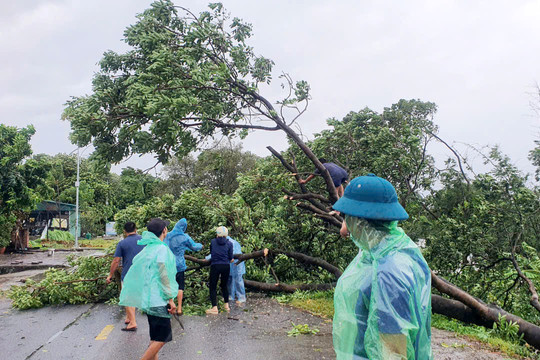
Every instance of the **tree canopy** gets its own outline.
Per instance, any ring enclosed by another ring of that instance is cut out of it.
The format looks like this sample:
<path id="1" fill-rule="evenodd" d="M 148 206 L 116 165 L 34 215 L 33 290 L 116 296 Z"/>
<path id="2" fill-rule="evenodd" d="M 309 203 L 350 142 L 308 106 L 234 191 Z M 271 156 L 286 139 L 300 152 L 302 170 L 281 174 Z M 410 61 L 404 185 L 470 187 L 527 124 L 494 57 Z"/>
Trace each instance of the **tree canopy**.
<path id="1" fill-rule="evenodd" d="M 100 62 L 100 70 L 93 78 L 93 94 L 74 98 L 68 102 L 62 118 L 71 121 L 72 141 L 80 145 L 93 144 L 99 156 L 109 161 L 118 162 L 133 153 L 154 153 L 159 161 L 166 163 L 172 154 L 181 158 L 197 148 L 203 141 L 219 132 L 225 136 L 239 135 L 244 136 L 249 129 L 276 131 L 290 125 L 303 110 L 298 108 L 300 102 L 307 106 L 310 88 L 305 81 L 294 83 L 288 75 L 282 75 L 289 93 L 279 102 L 281 108 L 279 114 L 271 103 L 257 92 L 260 83 L 271 83 L 273 60 L 257 55 L 247 43 L 253 27 L 237 18 L 231 18 L 220 3 L 210 4 L 209 9 L 198 16 L 168 0 L 154 2 L 149 9 L 138 15 L 138 21 L 124 31 L 124 41 L 132 48 L 123 54 L 107 51 Z M 287 108 L 295 110 L 296 115 L 286 123 L 284 117 Z"/>

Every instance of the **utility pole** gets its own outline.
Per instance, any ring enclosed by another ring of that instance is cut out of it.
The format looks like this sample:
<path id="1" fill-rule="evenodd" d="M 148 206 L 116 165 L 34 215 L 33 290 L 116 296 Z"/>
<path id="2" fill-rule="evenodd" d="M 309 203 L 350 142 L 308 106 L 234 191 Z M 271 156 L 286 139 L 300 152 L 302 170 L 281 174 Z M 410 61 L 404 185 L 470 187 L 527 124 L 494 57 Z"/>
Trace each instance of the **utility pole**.
<path id="1" fill-rule="evenodd" d="M 78 150 L 77 159 L 77 179 L 75 184 L 76 190 L 76 214 L 75 235 L 75 248 L 78 248 L 78 244 L 79 222 L 79 187 L 80 183 L 79 179 L 80 173 L 80 146 L 76 149 Z"/>

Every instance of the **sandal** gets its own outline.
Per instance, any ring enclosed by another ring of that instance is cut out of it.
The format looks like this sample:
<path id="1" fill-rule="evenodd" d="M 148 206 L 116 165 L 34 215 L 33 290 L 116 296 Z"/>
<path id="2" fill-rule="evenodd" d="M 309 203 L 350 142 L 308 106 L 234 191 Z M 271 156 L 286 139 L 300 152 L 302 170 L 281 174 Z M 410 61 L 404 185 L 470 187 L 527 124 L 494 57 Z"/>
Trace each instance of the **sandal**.
<path id="1" fill-rule="evenodd" d="M 137 330 L 137 327 L 130 328 L 126 327 L 125 327 L 121 329 L 122 331 L 133 332 Z"/>
<path id="2" fill-rule="evenodd" d="M 220 312 L 216 309 L 214 310 L 212 307 L 211 309 L 207 309 L 206 312 L 206 314 L 212 315 L 216 315 Z"/>

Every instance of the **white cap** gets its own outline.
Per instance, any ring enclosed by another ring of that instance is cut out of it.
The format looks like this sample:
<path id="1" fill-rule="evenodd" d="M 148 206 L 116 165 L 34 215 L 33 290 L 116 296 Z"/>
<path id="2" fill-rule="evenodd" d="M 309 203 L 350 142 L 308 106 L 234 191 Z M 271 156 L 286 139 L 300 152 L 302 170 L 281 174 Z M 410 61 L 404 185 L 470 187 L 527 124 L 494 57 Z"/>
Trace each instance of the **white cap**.
<path id="1" fill-rule="evenodd" d="M 216 229 L 216 233 L 218 237 L 227 237 L 228 235 L 228 230 L 225 226 L 221 226 Z"/>

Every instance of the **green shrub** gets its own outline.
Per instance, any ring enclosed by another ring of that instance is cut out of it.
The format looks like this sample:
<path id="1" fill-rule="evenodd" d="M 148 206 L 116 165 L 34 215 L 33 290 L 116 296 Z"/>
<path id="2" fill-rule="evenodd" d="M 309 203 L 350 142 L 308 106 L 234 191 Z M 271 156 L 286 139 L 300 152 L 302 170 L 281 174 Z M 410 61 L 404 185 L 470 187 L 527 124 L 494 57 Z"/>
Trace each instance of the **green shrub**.
<path id="1" fill-rule="evenodd" d="M 111 260 L 111 256 L 87 256 L 75 258 L 71 257 L 68 260 L 73 269 L 56 269 L 52 268 L 46 271 L 45 278 L 38 283 L 30 279 L 26 281 L 24 285 L 20 286 L 12 286 L 7 296 L 13 300 L 12 306 L 19 309 L 37 308 L 48 305 L 59 304 L 81 304 L 106 301 L 118 296 L 119 292 L 118 286 L 114 282 L 110 284 L 106 283 L 105 278 L 108 273 Z M 94 281 L 77 281 L 82 279 L 97 279 Z"/>

